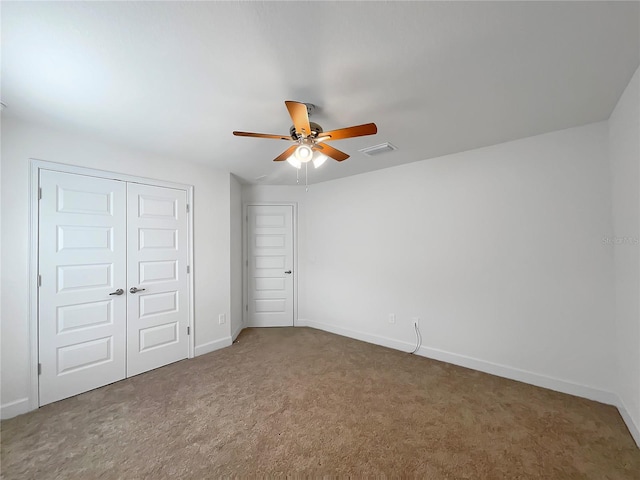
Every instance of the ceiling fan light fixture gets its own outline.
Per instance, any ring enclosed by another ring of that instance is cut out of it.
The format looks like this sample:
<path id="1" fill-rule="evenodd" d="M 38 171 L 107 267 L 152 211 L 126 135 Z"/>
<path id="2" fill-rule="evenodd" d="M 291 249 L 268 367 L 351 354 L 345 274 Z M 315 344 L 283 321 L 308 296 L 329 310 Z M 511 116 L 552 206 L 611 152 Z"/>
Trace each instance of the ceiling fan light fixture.
<path id="1" fill-rule="evenodd" d="M 320 152 L 316 152 L 314 155 L 313 160 L 313 164 L 315 168 L 319 167 L 326 161 L 328 157 Z"/>
<path id="2" fill-rule="evenodd" d="M 312 159 L 313 153 L 312 148 L 307 145 L 300 145 L 295 149 L 294 155 L 298 161 L 304 163 L 308 162 Z"/>
<path id="3" fill-rule="evenodd" d="M 294 167 L 298 169 L 302 168 L 301 167 L 301 162 L 294 154 L 287 158 L 287 162 Z"/>

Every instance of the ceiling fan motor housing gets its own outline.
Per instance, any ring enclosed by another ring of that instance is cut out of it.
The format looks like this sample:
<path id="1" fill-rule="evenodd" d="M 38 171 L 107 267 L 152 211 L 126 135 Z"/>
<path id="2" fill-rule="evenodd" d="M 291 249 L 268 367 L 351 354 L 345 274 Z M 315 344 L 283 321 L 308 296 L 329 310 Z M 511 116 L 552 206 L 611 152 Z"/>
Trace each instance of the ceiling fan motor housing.
<path id="1" fill-rule="evenodd" d="M 311 131 L 312 131 L 310 136 L 315 139 L 319 134 L 323 132 L 323 131 L 322 127 L 318 124 L 314 122 L 310 122 Z M 295 141 L 299 140 L 300 136 L 297 134 L 295 126 L 291 126 L 290 131 L 291 138 Z"/>

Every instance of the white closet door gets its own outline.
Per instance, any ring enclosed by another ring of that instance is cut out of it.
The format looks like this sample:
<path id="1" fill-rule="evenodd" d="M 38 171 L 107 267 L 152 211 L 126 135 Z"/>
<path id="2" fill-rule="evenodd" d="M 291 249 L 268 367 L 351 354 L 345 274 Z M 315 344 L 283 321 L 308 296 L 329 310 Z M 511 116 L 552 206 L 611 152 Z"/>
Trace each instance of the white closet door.
<path id="1" fill-rule="evenodd" d="M 186 191 L 131 183 L 128 186 L 128 232 L 127 236 L 128 254 L 128 292 L 127 359 L 127 376 L 135 375 L 188 357 L 188 340 L 187 333 L 189 316 L 187 270 L 188 250 Z"/>
<path id="2" fill-rule="evenodd" d="M 43 170 L 39 173 L 42 196 L 39 206 L 39 273 L 41 277 L 39 292 L 39 360 L 41 367 L 39 382 L 40 406 L 125 378 L 126 294 L 114 294 L 126 288 L 126 184 L 119 181 Z"/>

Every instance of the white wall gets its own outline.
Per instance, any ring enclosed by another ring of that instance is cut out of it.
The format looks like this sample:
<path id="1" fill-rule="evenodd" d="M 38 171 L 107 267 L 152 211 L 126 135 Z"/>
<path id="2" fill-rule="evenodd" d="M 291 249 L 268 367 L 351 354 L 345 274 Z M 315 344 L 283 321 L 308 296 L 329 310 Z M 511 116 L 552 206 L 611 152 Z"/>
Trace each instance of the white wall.
<path id="1" fill-rule="evenodd" d="M 638 69 L 625 90 L 609 120 L 609 153 L 611 165 L 613 198 L 613 231 L 610 237 L 614 246 L 616 297 L 616 331 L 617 335 L 615 349 L 618 355 L 618 364 L 617 391 L 628 416 L 627 421 L 638 445 L 640 445 L 640 283 L 639 275 L 640 265 L 639 247 L 640 227 L 640 74 Z"/>
<path id="2" fill-rule="evenodd" d="M 225 313 L 229 317 L 230 293 L 230 185 L 229 174 L 196 164 L 142 153 L 103 142 L 97 139 L 44 128 L 14 120 L 2 118 L 1 205 L 2 230 L 1 257 L 2 273 L 1 286 L 2 298 L 0 327 L 1 331 L 1 393 L 2 415 L 8 416 L 26 411 L 29 401 L 28 262 L 29 235 L 29 159 L 34 158 L 139 176 L 194 185 L 194 238 L 195 322 L 196 354 L 230 344 L 229 325 L 218 325 L 218 313 Z"/>
<path id="3" fill-rule="evenodd" d="M 230 175 L 230 246 L 231 250 L 230 265 L 230 290 L 231 294 L 230 311 L 230 327 L 231 335 L 234 340 L 242 329 L 242 231 L 242 187 L 234 175 Z"/>
<path id="4" fill-rule="evenodd" d="M 613 375 L 615 366 L 613 317 L 613 248 L 601 240 L 612 231 L 606 121 L 603 122 L 310 186 L 305 198 L 305 214 L 300 223 L 305 241 L 301 262 L 307 289 L 301 323 L 410 351 L 415 341 L 412 318 L 419 317 L 424 340 L 421 354 L 607 402 L 615 403 Z M 396 324 L 388 323 L 389 313 L 396 314 Z M 244 189 L 246 199 L 251 188 Z"/>

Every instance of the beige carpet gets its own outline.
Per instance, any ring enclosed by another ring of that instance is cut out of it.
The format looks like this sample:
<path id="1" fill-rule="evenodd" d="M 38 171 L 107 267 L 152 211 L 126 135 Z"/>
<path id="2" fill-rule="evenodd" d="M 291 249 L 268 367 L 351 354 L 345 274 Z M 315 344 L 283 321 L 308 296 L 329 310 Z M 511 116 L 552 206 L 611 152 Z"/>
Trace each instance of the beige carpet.
<path id="1" fill-rule="evenodd" d="M 190 360 L 184 361 L 53 404 L 28 414 L 2 422 L 1 470 L 3 479 L 200 479 L 227 476 L 376 476 L 445 479 L 640 479 L 640 455 L 616 408 L 307 328 L 277 329 L 246 329 L 235 346 Z"/>

